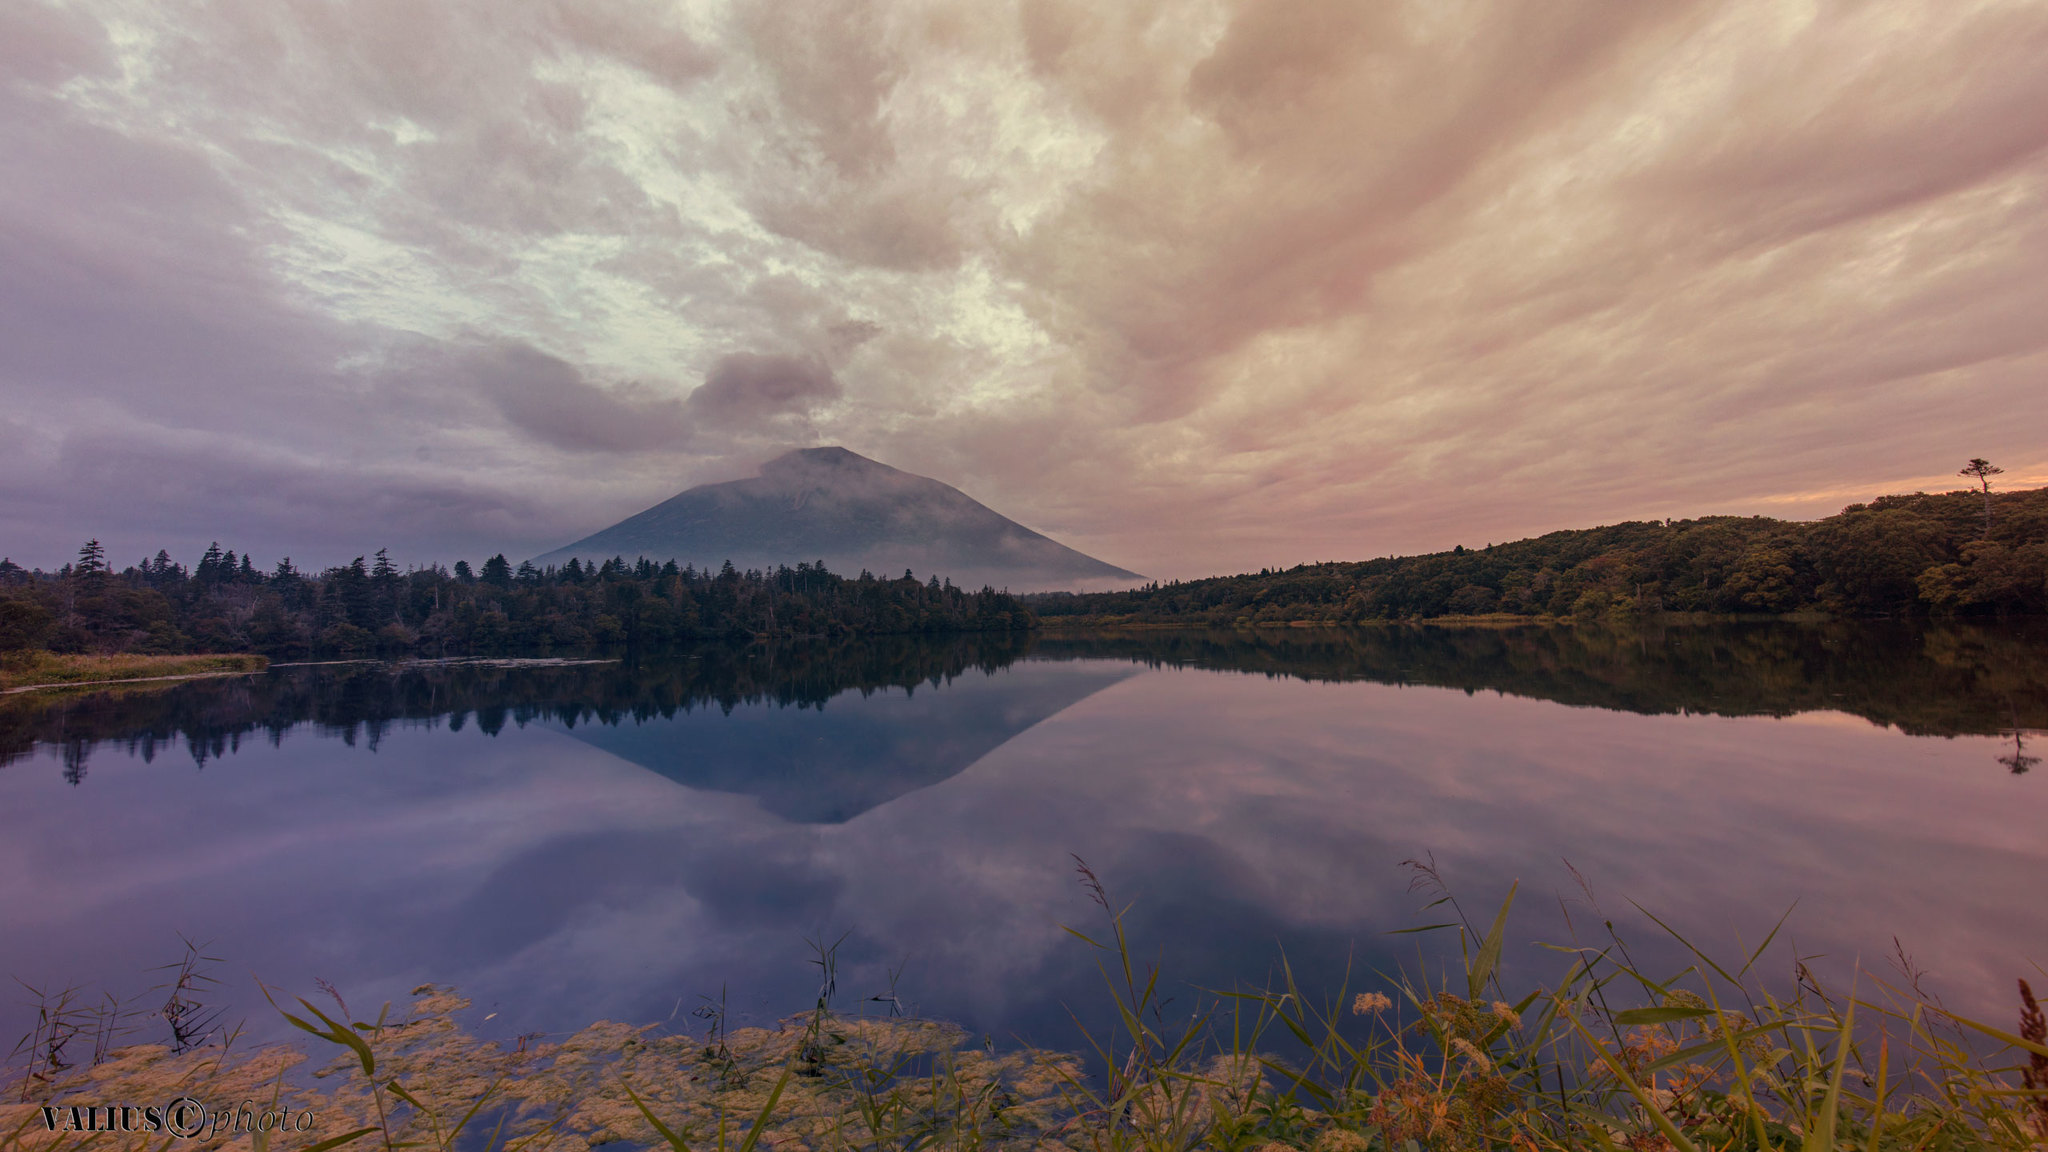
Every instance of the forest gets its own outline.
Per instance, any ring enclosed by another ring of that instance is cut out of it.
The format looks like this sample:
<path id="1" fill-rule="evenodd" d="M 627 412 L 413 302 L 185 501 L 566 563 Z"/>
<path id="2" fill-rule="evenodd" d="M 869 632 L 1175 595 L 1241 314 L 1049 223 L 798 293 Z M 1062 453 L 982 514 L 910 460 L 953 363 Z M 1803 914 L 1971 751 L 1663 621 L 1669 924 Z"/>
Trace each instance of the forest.
<path id="1" fill-rule="evenodd" d="M 541 652 L 618 646 L 650 648 L 732 638 L 1018 630 L 1035 626 L 1034 616 L 1016 597 L 990 590 L 968 591 L 936 578 L 839 577 L 819 563 L 741 572 L 728 563 L 718 572 L 618 558 L 588 567 L 573 559 L 563 567 L 512 566 L 501 553 L 473 571 L 467 562 L 401 570 L 383 552 L 317 573 L 300 573 L 286 559 L 268 571 L 216 544 L 189 570 L 164 553 L 116 572 L 98 542 L 87 542 L 77 561 L 49 574 L 0 560 L 0 651 L 42 649 L 56 652 L 123 653 L 254 652 L 276 657 Z"/>
<path id="2" fill-rule="evenodd" d="M 1724 516 L 1675 521 L 1637 521 L 1426 555 L 1308 565 L 1094 594 L 1048 594 L 1024 598 L 1046 622 L 1165 624 L 1355 623 L 1454 617 L 1542 617 L 1596 619 L 1676 612 L 1728 615 L 1815 613 L 1853 617 L 2000 616 L 2048 611 L 2048 488 L 2004 493 L 1972 491 L 1886 496 L 1813 522 Z"/>
<path id="3" fill-rule="evenodd" d="M 87 542 L 76 561 L 50 573 L 0 560 L 0 649 L 84 653 L 254 652 L 276 657 L 573 651 L 612 646 L 654 648 L 719 639 L 1026 630 L 1041 623 L 1182 625 L 1337 624 L 1453 618 L 1615 620 L 1669 613 L 1867 617 L 1998 617 L 2048 612 L 2048 489 L 1886 496 L 1813 522 L 1726 516 L 1629 522 L 1429 555 L 1317 564 L 1093 594 L 966 591 L 942 578 L 838 576 L 817 562 L 768 571 L 704 570 L 641 559 L 541 568 L 495 556 L 473 571 L 467 562 L 401 570 L 383 552 L 316 573 L 301 573 L 286 559 L 267 571 L 216 544 L 190 570 L 163 553 L 116 571 L 97 542 Z"/>

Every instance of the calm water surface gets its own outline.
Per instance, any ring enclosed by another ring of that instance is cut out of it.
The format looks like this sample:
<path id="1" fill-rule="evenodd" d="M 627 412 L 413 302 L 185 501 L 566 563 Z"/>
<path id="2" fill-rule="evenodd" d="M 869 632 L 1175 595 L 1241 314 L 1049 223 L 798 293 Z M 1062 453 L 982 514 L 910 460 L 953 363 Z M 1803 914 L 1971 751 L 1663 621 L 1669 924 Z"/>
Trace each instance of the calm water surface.
<path id="1" fill-rule="evenodd" d="M 2010 979 L 2047 960 L 2048 768 L 2033 768 L 2030 736 L 2048 749 L 2048 636 L 2037 627 L 1769 626 L 1608 631 L 1560 629 L 1161 634 L 736 648 L 601 664 L 470 663 L 307 667 L 125 694 L 15 695 L 0 709 L 0 976 L 141 996 L 187 936 L 210 944 L 230 1015 L 273 1029 L 250 976 L 297 993 L 327 979 L 360 1007 L 433 981 L 462 988 L 485 1035 L 569 1029 L 601 1017 L 691 1025 L 689 1010 L 723 990 L 736 1022 L 765 1022 L 807 1006 L 817 987 L 807 940 L 836 941 L 845 1002 L 895 991 L 901 1004 L 1002 1037 L 1070 1045 L 1069 1005 L 1088 1015 L 1101 1000 L 1090 952 L 1061 928 L 1097 923 L 1072 874 L 1081 855 L 1131 908 L 1133 934 L 1183 988 L 1264 982 L 1282 951 L 1309 982 L 1433 961 L 1453 940 L 1386 932 L 1425 922 L 1402 861 L 1429 857 L 1476 918 L 1520 881 L 1510 979 L 1553 979 L 1559 960 L 1533 943 L 1600 936 L 1608 919 L 1652 962 L 1680 964 L 1636 904 L 1725 955 L 1756 944 L 1792 909 L 1769 965 L 1884 971 L 1896 939 L 1950 1001 L 2004 1017 Z M 25 1031 L 28 1007 L 15 995 L 0 1007 L 0 1032 Z"/>

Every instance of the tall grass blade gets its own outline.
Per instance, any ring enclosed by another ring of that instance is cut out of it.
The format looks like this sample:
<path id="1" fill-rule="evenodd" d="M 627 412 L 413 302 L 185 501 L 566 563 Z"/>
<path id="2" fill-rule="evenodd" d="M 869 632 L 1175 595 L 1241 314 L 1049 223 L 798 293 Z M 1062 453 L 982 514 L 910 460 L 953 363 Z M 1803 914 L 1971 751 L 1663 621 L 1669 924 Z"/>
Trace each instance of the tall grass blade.
<path id="1" fill-rule="evenodd" d="M 786 1065 L 781 1075 L 772 1089 L 760 1113 L 739 1147 L 738 1152 L 752 1152 L 764 1133 L 769 1120 L 792 1075 L 792 1068 Z"/>
<path id="2" fill-rule="evenodd" d="M 1821 1104 L 1821 1112 L 1807 1127 L 1807 1133 L 1802 1146 L 1803 1152 L 1833 1152 L 1845 1069 L 1853 1045 L 1854 1003 L 1851 999 L 1836 1041 L 1837 1050 L 1830 1074 L 1829 1085 Z"/>
<path id="3" fill-rule="evenodd" d="M 1505 925 L 1518 888 L 1518 881 L 1511 888 L 1480 947 L 1468 975 L 1470 998 L 1476 1001 L 1482 998 L 1486 983 L 1491 979 L 1498 966 L 1503 949 Z"/>
<path id="4" fill-rule="evenodd" d="M 1958 1024 L 2034 1055 L 2048 1057 L 2048 1046 L 1961 1016 L 1940 1007 L 1929 1005 L 1930 1010 L 1946 1017 Z"/>
<path id="5" fill-rule="evenodd" d="M 1583 1037 L 1617 1080 L 1625 1086 L 1664 1136 L 1678 1152 L 1699 1152 L 1696 1146 L 1670 1119 L 1659 1104 L 1635 1078 L 1624 1063 L 1592 1034 L 1580 1020 L 1575 1012 L 1560 1012 L 1561 1016 Z"/>
<path id="6" fill-rule="evenodd" d="M 300 1152 L 328 1152 L 332 1149 L 348 1144 L 366 1135 L 379 1131 L 375 1126 L 361 1128 L 311 1145 Z"/>
<path id="7" fill-rule="evenodd" d="M 637 1109 L 674 1152 L 691 1152 L 690 1146 L 681 1136 L 669 1128 L 648 1106 L 627 1083 L 622 1080 L 621 1086 Z"/>

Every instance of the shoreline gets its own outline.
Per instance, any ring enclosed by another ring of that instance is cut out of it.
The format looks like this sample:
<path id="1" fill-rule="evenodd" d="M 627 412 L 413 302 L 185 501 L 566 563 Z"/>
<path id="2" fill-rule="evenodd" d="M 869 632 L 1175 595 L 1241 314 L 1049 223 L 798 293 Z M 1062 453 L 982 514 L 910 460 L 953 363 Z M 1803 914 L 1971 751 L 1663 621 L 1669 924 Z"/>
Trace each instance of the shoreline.
<path id="1" fill-rule="evenodd" d="M 134 655 L 100 656 L 55 654 L 44 651 L 32 651 L 25 654 L 12 653 L 0 658 L 0 695 L 52 689 L 185 680 L 257 674 L 271 666 L 268 657 L 243 653 L 224 653 L 181 655 Z"/>
<path id="2" fill-rule="evenodd" d="M 1416 627 L 1491 629 L 1530 627 L 1571 627 L 1661 624 L 1678 625 L 1782 623 L 1787 624 L 1821 624 L 1844 618 L 1822 612 L 1735 614 L 1684 612 L 1659 612 L 1624 616 L 1614 615 L 1582 618 L 1571 616 L 1532 616 L 1500 613 L 1473 615 L 1357 620 L 1306 619 L 1246 622 L 1231 620 L 1194 620 L 1172 621 L 1094 617 L 1039 617 L 1039 632 L 1092 631 L 1168 631 L 1202 629 L 1252 632 L 1282 629 L 1362 629 Z"/>

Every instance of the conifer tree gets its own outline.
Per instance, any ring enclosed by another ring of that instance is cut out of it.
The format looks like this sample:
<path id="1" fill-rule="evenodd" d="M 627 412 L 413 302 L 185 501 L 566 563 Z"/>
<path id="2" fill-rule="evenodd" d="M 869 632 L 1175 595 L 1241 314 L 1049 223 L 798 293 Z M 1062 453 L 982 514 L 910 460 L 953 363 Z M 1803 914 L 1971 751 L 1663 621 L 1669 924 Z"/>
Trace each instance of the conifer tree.
<path id="1" fill-rule="evenodd" d="M 1984 536 L 1988 541 L 1991 526 L 1992 512 L 1989 490 L 1990 477 L 2002 473 L 2003 469 L 1991 464 L 1983 458 L 1973 458 L 1959 471 L 1958 475 L 1975 479 L 1981 484 L 1984 504 Z"/>
<path id="2" fill-rule="evenodd" d="M 485 562 L 481 575 L 482 582 L 499 587 L 510 587 L 512 571 L 509 561 L 502 552 L 493 556 Z"/>

